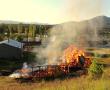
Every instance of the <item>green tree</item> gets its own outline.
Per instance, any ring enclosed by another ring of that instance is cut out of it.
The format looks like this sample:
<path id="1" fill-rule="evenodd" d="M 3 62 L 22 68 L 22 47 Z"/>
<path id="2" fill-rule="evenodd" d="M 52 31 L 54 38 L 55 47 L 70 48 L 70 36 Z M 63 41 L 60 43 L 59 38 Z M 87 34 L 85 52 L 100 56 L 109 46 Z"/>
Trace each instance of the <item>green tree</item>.
<path id="1" fill-rule="evenodd" d="M 0 35 L 0 41 L 3 41 L 4 38 L 3 35 Z"/>
<path id="2" fill-rule="evenodd" d="M 25 36 L 28 42 L 29 32 L 29 28 L 27 27 L 25 27 Z"/>
<path id="3" fill-rule="evenodd" d="M 22 35 L 18 35 L 16 39 L 16 40 L 20 42 L 23 41 L 23 36 Z"/>
<path id="4" fill-rule="evenodd" d="M 89 73 L 91 77 L 91 78 L 96 79 L 101 77 L 103 72 L 103 65 L 99 64 L 95 58 L 92 62 L 92 63 L 89 68 Z"/>
<path id="5" fill-rule="evenodd" d="M 18 34 L 21 34 L 23 31 L 23 26 L 21 22 L 20 25 L 19 23 L 17 27 L 18 31 Z"/>
<path id="6" fill-rule="evenodd" d="M 10 23 L 8 26 L 8 32 L 10 35 L 11 36 L 13 34 L 12 29 L 12 25 Z"/>
<path id="7" fill-rule="evenodd" d="M 36 25 L 33 25 L 33 32 L 32 36 L 35 41 L 36 33 Z"/>
<path id="8" fill-rule="evenodd" d="M 29 35 L 34 41 L 35 37 L 36 27 L 34 24 L 30 24 L 29 27 Z"/>

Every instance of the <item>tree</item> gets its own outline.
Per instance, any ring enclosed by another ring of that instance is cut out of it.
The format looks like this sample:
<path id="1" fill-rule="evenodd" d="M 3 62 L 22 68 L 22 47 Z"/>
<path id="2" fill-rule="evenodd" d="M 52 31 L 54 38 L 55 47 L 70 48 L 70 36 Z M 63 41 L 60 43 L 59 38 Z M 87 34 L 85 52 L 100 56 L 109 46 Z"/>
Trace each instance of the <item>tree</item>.
<path id="1" fill-rule="evenodd" d="M 33 26 L 31 23 L 29 26 L 29 36 L 34 40 L 35 39 L 36 27 L 33 23 Z"/>
<path id="2" fill-rule="evenodd" d="M 18 35 L 16 39 L 16 40 L 20 42 L 23 41 L 23 36 L 22 35 Z"/>
<path id="3" fill-rule="evenodd" d="M 99 64 L 95 58 L 92 62 L 92 64 L 91 64 L 89 69 L 89 73 L 91 77 L 91 78 L 96 79 L 101 77 L 103 72 L 103 65 Z"/>
<path id="4" fill-rule="evenodd" d="M 28 42 L 29 35 L 29 31 L 28 27 L 25 27 L 25 35 L 27 39 Z"/>
<path id="5" fill-rule="evenodd" d="M 4 38 L 3 35 L 0 35 L 0 41 L 3 41 Z"/>
<path id="6" fill-rule="evenodd" d="M 20 22 L 20 25 L 19 23 L 17 27 L 18 31 L 18 34 L 21 34 L 23 31 L 23 26 Z"/>
<path id="7" fill-rule="evenodd" d="M 10 23 L 8 26 L 8 32 L 11 37 L 12 34 L 12 25 Z"/>
<path id="8" fill-rule="evenodd" d="M 36 34 L 36 25 L 33 25 L 33 34 L 32 35 L 34 40 L 35 40 Z"/>

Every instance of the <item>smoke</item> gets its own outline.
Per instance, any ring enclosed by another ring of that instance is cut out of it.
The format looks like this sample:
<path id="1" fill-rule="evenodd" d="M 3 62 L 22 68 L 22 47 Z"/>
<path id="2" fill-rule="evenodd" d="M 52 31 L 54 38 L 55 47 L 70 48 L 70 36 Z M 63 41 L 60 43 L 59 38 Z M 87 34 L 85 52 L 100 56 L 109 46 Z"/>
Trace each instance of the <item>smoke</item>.
<path id="1" fill-rule="evenodd" d="M 38 50 L 37 58 L 38 56 L 41 63 L 42 62 L 44 64 L 59 64 L 57 63 L 61 62 L 61 57 L 63 53 L 64 49 L 66 49 L 69 45 L 73 45 L 78 47 L 80 48 L 84 48 L 90 46 L 89 40 L 90 41 L 96 41 L 100 40 L 98 33 L 98 29 L 99 31 L 101 27 L 102 29 L 103 22 L 99 22 L 101 21 L 96 19 L 95 20 L 93 19 L 89 21 L 77 22 L 70 22 L 57 25 L 52 28 L 51 29 L 49 35 L 49 37 L 47 41 L 49 41 L 46 43 L 48 43 L 46 47 L 43 47 Z M 97 44 L 95 43 L 91 43 L 95 45 Z"/>
<path id="2" fill-rule="evenodd" d="M 102 0 L 65 0 L 64 11 L 65 16 L 69 16 L 67 18 L 72 21 L 72 20 L 77 21 L 85 20 L 86 19 L 90 19 L 92 17 L 98 16 L 103 14 L 103 5 L 102 7 L 103 3 Z"/>
<path id="3" fill-rule="evenodd" d="M 56 26 L 51 29 L 50 35 L 49 42 L 47 46 L 42 52 L 44 56 L 47 60 L 48 64 L 57 64 L 59 62 L 60 58 L 60 57 L 62 54 L 62 52 L 67 45 L 72 43 L 73 41 L 74 43 L 74 40 L 76 33 L 74 30 L 73 31 L 71 26 L 69 30 L 68 27 L 69 26 L 63 25 L 65 26 L 61 25 L 62 26 L 58 25 L 60 26 Z M 71 31 L 71 35 L 70 33 Z"/>
<path id="4" fill-rule="evenodd" d="M 98 34 L 98 29 L 99 31 L 101 27 L 102 29 L 103 23 L 103 18 L 102 20 L 98 19 L 94 18 L 96 19 L 91 19 L 89 22 L 88 20 L 80 22 L 70 22 L 57 25 L 52 28 L 51 28 L 48 40 L 48 45 L 46 47 L 42 48 L 39 49 L 39 52 L 37 56 L 39 57 L 40 61 L 44 61 L 46 65 L 47 64 L 58 64 L 60 62 L 62 54 L 65 48 L 72 44 L 78 47 L 82 48 L 90 46 L 90 43 L 94 45 L 95 47 L 97 44 L 98 43 L 88 42 L 91 41 L 99 41 L 100 39 L 99 35 Z M 65 0 L 66 3 L 64 8 L 65 16 L 69 16 L 67 17 L 69 21 L 76 20 L 78 21 L 90 18 L 95 16 L 103 14 L 102 13 L 102 4 L 101 0 Z"/>

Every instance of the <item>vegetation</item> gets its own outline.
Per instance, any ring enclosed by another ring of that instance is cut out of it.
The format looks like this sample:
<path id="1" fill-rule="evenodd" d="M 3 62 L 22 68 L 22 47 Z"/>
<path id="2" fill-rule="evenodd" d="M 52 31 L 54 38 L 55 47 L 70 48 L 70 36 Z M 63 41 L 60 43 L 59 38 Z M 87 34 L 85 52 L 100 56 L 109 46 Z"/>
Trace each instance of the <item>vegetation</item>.
<path id="1" fill-rule="evenodd" d="M 21 40 L 20 41 L 24 38 L 27 37 L 25 38 L 29 38 L 29 37 L 33 39 L 35 39 L 35 36 L 40 35 L 40 36 L 45 35 L 47 35 L 49 31 L 49 27 L 50 28 L 53 26 L 51 25 L 43 25 L 29 24 L 25 24 L 19 23 L 21 24 L 0 24 L 0 41 L 1 41 L 7 38 L 11 38 L 16 39 L 17 37 L 17 40 Z M 20 38 L 21 36 L 22 38 Z"/>
<path id="2" fill-rule="evenodd" d="M 96 73 L 102 73 L 103 71 L 102 77 L 98 79 L 90 79 L 90 77 L 86 75 L 86 76 L 84 75 L 80 77 L 67 78 L 63 79 L 65 80 L 57 79 L 53 81 L 45 81 L 43 80 L 39 82 L 40 81 L 33 82 L 35 83 L 31 82 L 20 83 L 13 79 L 8 77 L 0 77 L 0 90 L 109 90 L 110 88 L 110 69 L 109 65 L 108 67 L 104 67 L 102 70 L 102 67 L 98 66 L 99 60 L 94 59 L 96 60 L 93 61 L 93 63 L 90 68 L 91 72 Z M 101 58 L 104 60 L 99 59 L 104 62 L 100 62 L 105 64 L 106 63 L 108 64 L 110 60 L 109 58 Z M 32 55 L 31 53 L 30 57 L 34 57 L 33 53 Z"/>
<path id="3" fill-rule="evenodd" d="M 92 63 L 89 69 L 89 73 L 91 77 L 91 78 L 95 79 L 100 78 L 103 72 L 103 65 L 99 64 L 95 58 L 92 62 Z"/>
<path id="4" fill-rule="evenodd" d="M 109 79 L 110 75 L 110 68 L 106 68 L 105 70 L 104 68 L 103 78 L 96 80 L 88 79 L 88 77 L 87 76 L 83 76 L 75 78 L 68 79 L 62 80 L 56 79 L 58 80 L 52 81 L 46 81 L 42 80 L 41 82 L 30 83 L 32 82 L 20 83 L 16 82 L 16 80 L 6 77 L 0 77 L 0 90 L 110 90 L 110 77 Z"/>
<path id="5" fill-rule="evenodd" d="M 77 77 L 69 79 L 62 80 L 58 79 L 54 81 L 46 81 L 42 80 L 41 82 L 36 81 L 36 83 L 29 82 L 23 83 L 19 83 L 15 80 L 8 77 L 0 77 L 0 90 L 109 90 L 110 88 L 110 67 L 108 68 L 104 68 L 103 70 L 103 66 L 100 64 L 106 64 L 110 63 L 110 50 L 104 50 L 106 49 L 100 50 L 92 49 L 88 49 L 88 51 L 90 51 L 94 54 L 93 57 L 95 56 L 95 52 L 99 53 L 97 60 L 95 59 L 89 69 L 89 74 L 91 75 L 92 79 L 88 79 L 91 77 L 85 76 Z M 4 40 L 5 39 L 10 38 L 14 39 L 18 41 L 22 41 L 25 38 L 30 38 L 33 40 L 34 40 L 36 36 L 42 37 L 43 35 L 47 35 L 49 31 L 49 28 L 53 27 L 50 25 L 41 25 L 29 24 L 25 24 L 19 23 L 21 24 L 0 24 L 0 41 Z M 16 59 L 8 60 L 0 60 L 0 70 L 9 70 L 21 68 L 23 62 L 29 62 L 35 61 L 35 56 L 37 56 L 33 53 L 25 53 L 23 58 L 20 60 L 14 60 Z M 108 54 L 105 59 L 105 56 L 103 56 L 104 58 L 100 58 L 100 55 L 103 55 L 105 54 Z M 106 52 L 103 54 L 101 53 L 99 52 Z M 102 42 L 105 44 L 106 44 L 106 42 Z M 106 34 L 105 35 L 106 37 Z M 101 76 L 103 77 L 100 77 Z M 99 77 L 101 78 L 98 78 Z"/>

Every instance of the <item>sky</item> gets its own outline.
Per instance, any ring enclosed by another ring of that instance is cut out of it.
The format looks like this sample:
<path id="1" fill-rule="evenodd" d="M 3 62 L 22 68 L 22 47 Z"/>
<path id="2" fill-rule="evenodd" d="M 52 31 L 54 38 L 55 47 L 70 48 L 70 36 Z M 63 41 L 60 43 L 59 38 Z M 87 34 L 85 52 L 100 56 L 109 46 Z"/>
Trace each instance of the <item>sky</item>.
<path id="1" fill-rule="evenodd" d="M 96 16 L 105 15 L 110 16 L 110 4 L 109 6 L 110 0 L 0 0 L 0 20 L 10 20 L 14 21 L 29 22 L 36 22 L 41 23 L 56 24 L 71 21 L 79 21 L 88 19 L 92 18 Z"/>
<path id="2" fill-rule="evenodd" d="M 104 15 L 109 16 L 110 18 L 110 0 L 103 0 L 103 9 Z"/>

